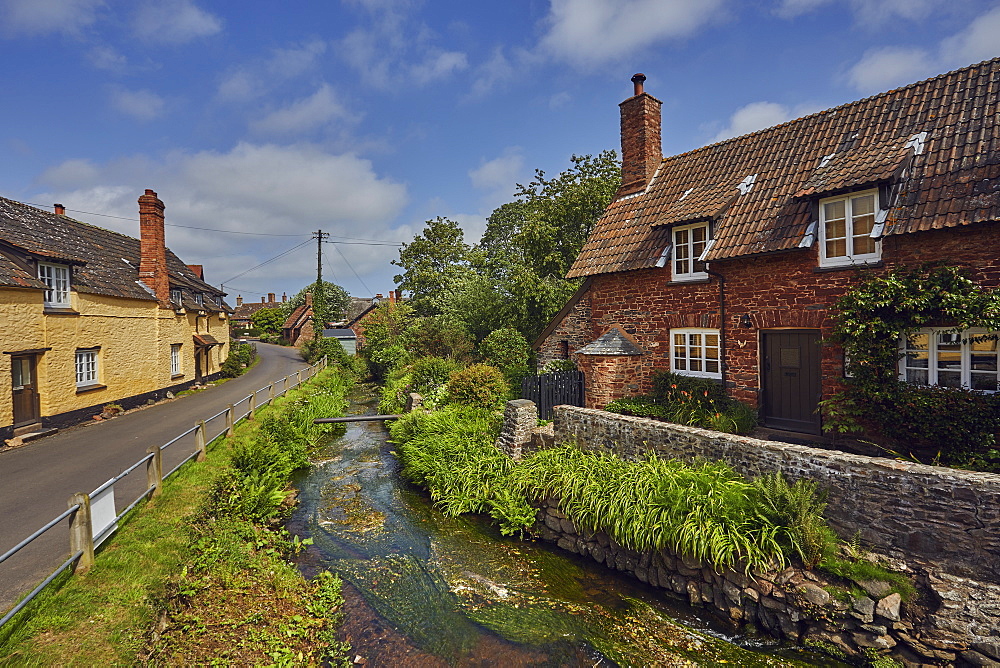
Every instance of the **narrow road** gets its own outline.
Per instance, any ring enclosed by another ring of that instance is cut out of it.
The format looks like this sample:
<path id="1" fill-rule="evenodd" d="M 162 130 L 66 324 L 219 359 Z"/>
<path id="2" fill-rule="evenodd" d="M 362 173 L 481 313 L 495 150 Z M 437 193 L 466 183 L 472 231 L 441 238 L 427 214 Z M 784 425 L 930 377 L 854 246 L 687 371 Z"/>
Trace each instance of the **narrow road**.
<path id="1" fill-rule="evenodd" d="M 256 391 L 305 367 L 296 349 L 258 343 L 259 363 L 245 375 L 199 393 L 164 402 L 106 421 L 73 428 L 0 454 L 0 554 L 5 552 L 66 509 L 68 497 L 77 492 L 90 492 L 143 457 L 150 447 L 164 444 L 189 429 L 197 422 L 217 414 Z M 0 614 L 69 556 L 68 531 L 65 521 L 0 566 Z M 141 466 L 115 485 L 114 491 L 119 512 L 145 489 L 145 467 Z M 194 450 L 193 437 L 189 436 L 163 451 L 164 474 Z M 221 431 L 224 425 L 221 418 L 208 427 L 209 437 Z M 248 410 L 245 402 L 238 407 L 240 415 Z"/>

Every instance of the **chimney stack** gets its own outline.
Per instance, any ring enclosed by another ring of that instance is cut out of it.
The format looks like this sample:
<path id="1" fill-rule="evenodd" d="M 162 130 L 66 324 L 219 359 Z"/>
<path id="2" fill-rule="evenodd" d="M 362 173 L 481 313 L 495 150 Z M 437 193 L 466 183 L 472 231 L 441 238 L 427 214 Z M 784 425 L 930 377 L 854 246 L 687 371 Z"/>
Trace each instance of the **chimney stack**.
<path id="1" fill-rule="evenodd" d="M 283 292 L 282 299 L 282 303 L 286 303 L 288 298 L 287 297 L 287 293 Z"/>
<path id="2" fill-rule="evenodd" d="M 54 212 L 57 215 L 65 215 L 65 209 L 64 204 L 58 203 L 53 204 Z"/>
<path id="3" fill-rule="evenodd" d="M 268 293 L 268 302 L 273 304 L 276 300 L 275 299 L 275 293 Z"/>
<path id="4" fill-rule="evenodd" d="M 393 290 L 388 292 L 390 303 L 394 303 L 396 301 L 397 297 L 397 292 Z"/>
<path id="5" fill-rule="evenodd" d="M 164 230 L 164 204 L 153 190 L 146 189 L 145 194 L 138 199 L 140 215 L 140 256 L 139 279 L 154 292 L 163 307 L 170 307 L 170 289 L 166 261 L 166 252 Z"/>
<path id="6" fill-rule="evenodd" d="M 262 296 L 261 299 L 261 304 L 266 304 L 266 297 Z"/>
<path id="7" fill-rule="evenodd" d="M 634 96 L 620 103 L 621 123 L 622 172 L 622 182 L 617 195 L 621 196 L 638 192 L 646 187 L 662 161 L 661 130 L 661 101 L 644 92 L 645 74 L 637 73 L 631 79 L 634 85 Z"/>
<path id="8" fill-rule="evenodd" d="M 241 295 L 238 295 L 236 299 L 236 306 L 238 307 L 242 305 L 243 304 L 243 300 Z"/>

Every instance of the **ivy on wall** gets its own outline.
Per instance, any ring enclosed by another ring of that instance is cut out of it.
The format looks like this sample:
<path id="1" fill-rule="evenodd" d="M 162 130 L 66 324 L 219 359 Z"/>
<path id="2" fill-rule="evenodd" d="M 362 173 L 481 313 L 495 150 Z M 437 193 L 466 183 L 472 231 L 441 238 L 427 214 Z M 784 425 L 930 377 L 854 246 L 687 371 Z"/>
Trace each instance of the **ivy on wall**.
<path id="1" fill-rule="evenodd" d="M 900 340 L 924 327 L 945 327 L 956 332 L 982 327 L 990 332 L 1000 331 L 1000 292 L 980 287 L 957 267 L 926 264 L 915 267 L 898 267 L 882 275 L 871 275 L 837 301 L 839 311 L 833 338 L 844 346 L 847 376 L 843 390 L 822 404 L 827 429 L 842 432 L 875 431 L 897 448 L 935 454 L 944 463 L 970 464 L 977 467 L 1000 470 L 1000 453 L 989 454 L 1000 428 L 1000 396 L 958 388 L 918 386 L 898 380 L 898 363 L 901 357 Z M 995 464 L 983 460 L 995 458 Z"/>

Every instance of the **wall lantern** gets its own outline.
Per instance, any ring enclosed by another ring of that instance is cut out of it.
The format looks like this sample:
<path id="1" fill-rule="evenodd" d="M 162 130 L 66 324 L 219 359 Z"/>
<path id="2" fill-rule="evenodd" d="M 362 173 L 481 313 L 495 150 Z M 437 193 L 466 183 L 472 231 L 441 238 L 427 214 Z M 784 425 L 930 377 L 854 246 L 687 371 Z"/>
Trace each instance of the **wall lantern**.
<path id="1" fill-rule="evenodd" d="M 752 322 L 749 314 L 744 314 L 740 316 L 739 322 L 741 327 L 746 328 L 752 328 Z"/>

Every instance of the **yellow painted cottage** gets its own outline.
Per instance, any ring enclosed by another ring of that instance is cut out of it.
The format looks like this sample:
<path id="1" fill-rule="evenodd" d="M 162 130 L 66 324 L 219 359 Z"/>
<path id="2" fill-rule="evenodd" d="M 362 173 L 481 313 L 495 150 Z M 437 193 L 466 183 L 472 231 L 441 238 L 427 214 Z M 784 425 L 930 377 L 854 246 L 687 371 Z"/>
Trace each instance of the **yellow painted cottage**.
<path id="1" fill-rule="evenodd" d="M 164 204 L 151 189 L 139 198 L 140 240 L 68 218 L 61 204 L 52 213 L 0 197 L 0 377 L 0 409 L 0 438 L 35 433 L 87 420 L 111 403 L 129 408 L 216 376 L 228 352 L 228 308 L 222 292 L 204 282 L 200 266 L 187 266 L 164 245 Z"/>

